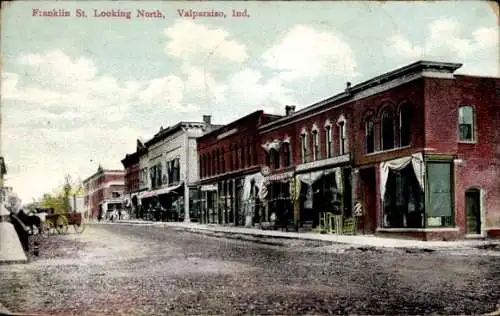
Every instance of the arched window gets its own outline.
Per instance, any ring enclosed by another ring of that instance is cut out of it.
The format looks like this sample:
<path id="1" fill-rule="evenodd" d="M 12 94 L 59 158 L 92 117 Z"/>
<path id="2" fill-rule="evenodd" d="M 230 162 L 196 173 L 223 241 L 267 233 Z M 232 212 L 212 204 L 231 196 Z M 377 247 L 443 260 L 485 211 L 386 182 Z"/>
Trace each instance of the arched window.
<path id="1" fill-rule="evenodd" d="M 199 156 L 199 167 L 200 177 L 203 178 L 204 178 L 204 156 L 203 154 Z"/>
<path id="2" fill-rule="evenodd" d="M 411 129 L 411 105 L 408 103 L 406 103 L 401 107 L 399 115 L 400 124 L 399 129 L 400 127 L 400 146 L 402 147 L 410 145 Z"/>
<path id="3" fill-rule="evenodd" d="M 278 150 L 277 150 L 273 148 L 270 151 L 271 158 L 272 162 L 272 167 L 275 169 L 279 169 L 280 167 L 280 156 Z"/>
<path id="4" fill-rule="evenodd" d="M 225 173 L 226 171 L 225 158 L 224 156 L 225 152 L 224 148 L 221 148 L 220 153 L 220 171 L 221 173 Z"/>
<path id="5" fill-rule="evenodd" d="M 307 134 L 304 130 L 301 135 L 301 153 L 302 163 L 306 163 L 308 160 L 308 149 L 307 138 Z"/>
<path id="6" fill-rule="evenodd" d="M 381 146 L 381 150 L 388 150 L 394 148 L 395 138 L 395 128 L 394 115 L 391 109 L 386 109 L 382 112 L 381 119 L 381 128 L 380 132 L 381 140 L 380 138 Z"/>
<path id="7" fill-rule="evenodd" d="M 212 158 L 210 153 L 208 153 L 207 156 L 208 157 L 207 162 L 207 175 L 209 178 L 212 174 L 212 161 L 211 163 Z"/>
<path id="8" fill-rule="evenodd" d="M 283 159 L 283 166 L 285 167 L 289 167 L 291 164 L 291 156 L 290 145 L 288 142 L 284 142 L 282 145 Z"/>
<path id="9" fill-rule="evenodd" d="M 316 160 L 320 159 L 320 144 L 319 133 L 317 129 L 313 129 L 315 130 L 312 130 L 313 148 L 313 160 Z"/>
<path id="10" fill-rule="evenodd" d="M 271 157 L 270 152 L 266 151 L 265 152 L 265 165 L 270 167 L 271 165 Z"/>
<path id="11" fill-rule="evenodd" d="M 375 149 L 375 124 L 372 116 L 365 121 L 365 139 L 366 153 L 373 153 Z"/>
<path id="12" fill-rule="evenodd" d="M 243 143 L 241 146 L 241 168 L 244 169 L 247 165 L 246 166 L 247 160 L 247 156 L 245 151 L 246 147 L 245 143 L 244 145 Z"/>
<path id="13" fill-rule="evenodd" d="M 325 135 L 326 147 L 325 145 L 326 151 L 326 156 L 327 158 L 331 158 L 333 157 L 332 138 L 332 127 L 330 124 L 325 126 Z"/>
<path id="14" fill-rule="evenodd" d="M 215 175 L 216 175 L 218 171 L 217 170 L 217 166 L 218 160 L 217 151 L 215 150 L 213 150 L 212 155 L 212 174 Z"/>
<path id="15" fill-rule="evenodd" d="M 228 155 L 229 169 L 230 171 L 234 170 L 233 159 L 233 147 L 232 143 L 229 147 Z"/>
<path id="16" fill-rule="evenodd" d="M 342 120 L 337 123 L 339 130 L 339 154 L 342 155 L 346 154 L 347 152 L 347 139 L 346 124 L 345 120 Z"/>
<path id="17" fill-rule="evenodd" d="M 475 128 L 475 112 L 473 106 L 459 106 L 459 141 L 472 142 L 476 141 Z"/>

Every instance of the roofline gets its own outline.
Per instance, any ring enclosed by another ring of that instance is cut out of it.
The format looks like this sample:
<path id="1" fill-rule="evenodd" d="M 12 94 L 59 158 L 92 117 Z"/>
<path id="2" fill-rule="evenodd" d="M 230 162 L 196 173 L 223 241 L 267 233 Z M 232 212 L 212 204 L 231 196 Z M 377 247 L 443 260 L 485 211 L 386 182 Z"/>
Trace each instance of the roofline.
<path id="1" fill-rule="evenodd" d="M 263 125 L 258 128 L 262 130 L 282 124 L 297 118 L 304 114 L 319 108 L 327 104 L 341 101 L 351 97 L 355 94 L 367 89 L 384 83 L 402 76 L 420 71 L 431 69 L 435 71 L 449 73 L 453 73 L 458 69 L 464 65 L 460 63 L 439 62 L 435 61 L 420 60 L 415 62 L 372 78 L 358 84 L 345 91 L 328 98 L 315 103 L 304 108 L 294 113 Z"/>
<path id="2" fill-rule="evenodd" d="M 189 125 L 202 125 L 206 126 L 208 124 L 204 122 L 186 121 L 181 121 L 172 126 L 165 129 L 164 130 L 157 133 L 152 138 L 147 141 L 143 142 L 145 146 L 148 147 L 154 144 L 170 135 L 171 135 L 180 130 L 184 127 L 186 127 Z"/>
<path id="3" fill-rule="evenodd" d="M 220 127 L 213 130 L 197 138 L 199 140 L 204 140 L 204 139 L 214 135 L 222 129 L 226 127 L 231 127 L 239 124 L 236 124 L 258 114 L 263 115 L 261 114 L 265 114 L 263 110 L 257 110 L 253 112 L 230 122 L 231 123 L 221 125 Z"/>
<path id="4" fill-rule="evenodd" d="M 98 171 L 94 173 L 90 176 L 83 180 L 82 179 L 82 184 L 85 183 L 90 180 L 96 176 L 100 174 L 109 173 L 121 173 L 125 174 L 125 170 L 111 169 L 105 169 Z"/>

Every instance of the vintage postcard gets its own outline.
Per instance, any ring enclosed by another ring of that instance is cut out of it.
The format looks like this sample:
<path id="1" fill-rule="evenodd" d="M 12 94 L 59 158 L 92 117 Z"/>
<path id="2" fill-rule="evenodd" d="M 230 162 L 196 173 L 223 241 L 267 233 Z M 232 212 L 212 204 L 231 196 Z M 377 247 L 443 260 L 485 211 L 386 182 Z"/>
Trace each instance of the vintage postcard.
<path id="1" fill-rule="evenodd" d="M 492 1 L 2 1 L 1 10 L 0 275 L 0 314 L 15 315 L 409 315 L 459 314 L 500 315 L 500 97 L 499 5 Z"/>

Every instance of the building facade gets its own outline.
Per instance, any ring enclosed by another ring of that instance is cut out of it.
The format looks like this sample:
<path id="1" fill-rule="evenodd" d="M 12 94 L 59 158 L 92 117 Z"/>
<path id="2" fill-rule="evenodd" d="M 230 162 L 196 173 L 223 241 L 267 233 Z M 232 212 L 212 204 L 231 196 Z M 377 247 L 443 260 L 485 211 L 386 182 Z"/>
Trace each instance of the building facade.
<path id="1" fill-rule="evenodd" d="M 84 191 L 84 206 L 88 216 L 94 219 L 98 218 L 99 214 L 104 218 L 108 212 L 122 209 L 125 186 L 124 179 L 125 172 L 122 170 L 107 170 L 99 166 L 98 171 L 83 181 Z"/>
<path id="2" fill-rule="evenodd" d="M 266 165 L 269 171 L 269 175 L 265 177 L 261 196 L 262 200 L 268 201 L 268 208 L 273 210 L 279 223 L 283 226 L 294 227 L 300 230 L 310 230 L 321 225 L 323 215 L 327 213 L 351 217 L 352 201 L 351 176 L 352 160 L 349 137 L 350 132 L 351 112 L 349 107 L 336 107 L 331 105 L 340 100 L 345 100 L 348 96 L 347 92 L 336 97 L 317 103 L 297 112 L 290 106 L 286 108 L 286 116 L 278 120 L 262 126 L 260 130 L 262 144 L 266 157 Z"/>
<path id="3" fill-rule="evenodd" d="M 262 182 L 261 170 L 264 160 L 260 146 L 258 127 L 280 117 L 266 114 L 262 111 L 256 111 L 198 138 L 198 155 L 200 175 L 199 187 L 201 199 L 201 222 L 208 223 L 228 224 L 240 226 L 251 226 L 255 222 L 259 222 L 259 203 L 253 202 L 253 210 L 251 197 L 255 197 Z"/>
<path id="4" fill-rule="evenodd" d="M 139 201 L 138 196 L 141 191 L 141 176 L 140 159 L 142 154 L 148 153 L 143 143 L 138 139 L 137 144 L 136 151 L 131 154 L 126 154 L 125 158 L 121 162 L 124 167 L 125 171 L 125 187 L 124 192 L 125 206 L 130 216 L 135 217 L 135 218 L 139 217 Z"/>
<path id="5" fill-rule="evenodd" d="M 270 221 L 272 213 L 280 225 L 308 229 L 327 224 L 326 214 L 335 215 L 340 226 L 352 226 L 355 232 L 367 234 L 396 234 L 413 238 L 446 240 L 472 236 L 476 237 L 498 236 L 500 232 L 500 107 L 498 99 L 500 88 L 499 78 L 486 78 L 453 74 L 462 64 L 420 61 L 352 86 L 349 82 L 341 93 L 296 111 L 293 106 L 286 106 L 285 116 L 262 124 L 250 124 L 258 126 L 258 132 L 245 133 L 245 119 L 240 119 L 200 139 L 199 150 L 204 221 L 212 223 L 250 224 Z M 253 172 L 257 175 L 251 185 L 235 180 Z M 248 204 L 235 202 L 248 195 Z M 244 161 L 243 155 L 250 157 L 250 162 Z M 242 221 L 239 214 L 245 214 Z"/>
<path id="6" fill-rule="evenodd" d="M 199 178 L 197 150 L 197 138 L 219 126 L 211 124 L 211 116 L 204 116 L 203 122 L 181 122 L 171 127 L 161 130 L 143 145 L 145 149 L 139 154 L 139 189 L 142 190 L 138 196 L 140 201 L 141 208 L 148 218 L 156 220 L 185 221 L 197 220 L 199 218 L 200 204 L 197 185 Z"/>

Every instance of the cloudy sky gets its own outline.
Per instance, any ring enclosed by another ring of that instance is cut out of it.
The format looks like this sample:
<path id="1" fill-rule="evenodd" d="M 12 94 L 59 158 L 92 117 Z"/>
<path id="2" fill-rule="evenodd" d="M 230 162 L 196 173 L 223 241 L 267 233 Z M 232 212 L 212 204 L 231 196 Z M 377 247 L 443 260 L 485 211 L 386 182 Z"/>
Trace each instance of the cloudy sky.
<path id="1" fill-rule="evenodd" d="M 3 5 L 1 27 L 2 79 L 1 83 L 2 151 L 8 167 L 7 185 L 11 185 L 26 203 L 63 183 L 66 172 L 77 178 L 85 178 L 95 171 L 100 163 L 106 168 L 122 168 L 120 161 L 126 153 L 134 152 L 137 137 L 148 139 L 163 126 L 173 125 L 180 120 L 201 120 L 202 114 L 211 114 L 215 123 L 226 123 L 259 108 L 274 113 L 283 113 L 285 104 L 294 104 L 300 108 L 343 91 L 346 81 L 357 83 L 419 59 L 458 62 L 465 64 L 458 73 L 492 76 L 499 76 L 498 26 L 493 4 L 485 2 L 337 2 L 110 2 L 50 2 L 20 1 Z M 196 18 L 178 16 L 181 9 L 224 11 L 227 18 L 208 17 Z M 94 12 L 113 10 L 132 11 L 132 18 L 93 18 Z M 33 10 L 67 9 L 72 17 L 33 17 Z M 134 17 L 137 9 L 160 10 L 166 18 L 144 19 Z M 249 17 L 232 18 L 232 9 L 247 10 Z M 84 9 L 87 18 L 76 17 L 76 9 Z"/>

